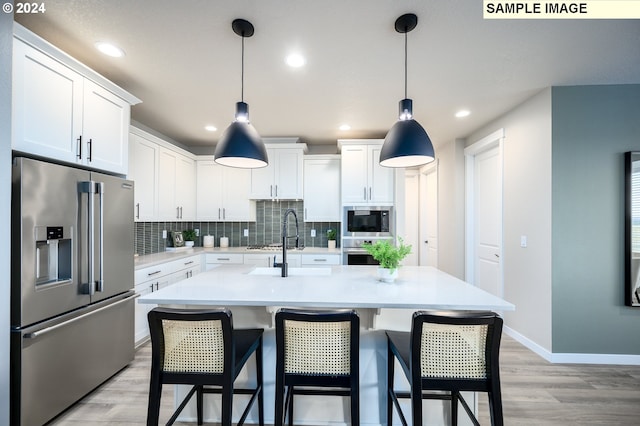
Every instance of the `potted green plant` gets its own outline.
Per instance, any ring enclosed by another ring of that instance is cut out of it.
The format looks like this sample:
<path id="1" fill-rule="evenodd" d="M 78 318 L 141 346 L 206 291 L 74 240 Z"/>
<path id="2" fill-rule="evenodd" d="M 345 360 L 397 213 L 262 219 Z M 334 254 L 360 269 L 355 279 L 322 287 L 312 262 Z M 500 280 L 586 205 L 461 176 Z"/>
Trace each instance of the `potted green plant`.
<path id="1" fill-rule="evenodd" d="M 193 247 L 195 243 L 196 235 L 196 234 L 195 230 L 191 229 L 187 229 L 187 230 L 182 231 L 183 237 L 185 241 L 185 246 L 189 247 Z"/>
<path id="2" fill-rule="evenodd" d="M 393 282 L 397 276 L 398 270 L 400 263 L 407 255 L 411 253 L 411 245 L 405 245 L 402 238 L 398 237 L 398 245 L 396 246 L 391 243 L 391 240 L 379 240 L 374 243 L 364 243 L 362 246 L 373 258 L 379 262 L 380 266 L 378 270 L 378 274 L 381 281 L 389 282 Z"/>
<path id="3" fill-rule="evenodd" d="M 333 229 L 328 229 L 327 232 L 328 248 L 331 249 L 335 249 L 336 245 L 337 231 Z"/>

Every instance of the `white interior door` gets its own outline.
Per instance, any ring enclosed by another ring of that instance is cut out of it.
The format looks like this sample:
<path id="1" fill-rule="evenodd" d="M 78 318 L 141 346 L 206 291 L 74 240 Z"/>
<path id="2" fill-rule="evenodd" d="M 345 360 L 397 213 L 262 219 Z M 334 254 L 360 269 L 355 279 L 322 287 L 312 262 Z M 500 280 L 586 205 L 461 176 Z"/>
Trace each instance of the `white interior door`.
<path id="1" fill-rule="evenodd" d="M 418 265 L 421 247 L 420 242 L 421 235 L 419 229 L 420 203 L 419 180 L 419 176 L 418 171 L 410 170 L 405 172 L 405 211 L 404 226 L 405 224 L 404 235 L 398 235 L 403 238 L 405 244 L 410 244 L 412 247 L 412 251 L 402 262 L 403 265 L 416 266 Z"/>
<path id="2" fill-rule="evenodd" d="M 499 131 L 483 139 L 465 149 L 467 174 L 467 265 L 466 278 L 469 282 L 486 291 L 499 297 L 503 297 L 502 266 L 502 147 L 503 132 Z"/>
<path id="3" fill-rule="evenodd" d="M 433 165 L 421 171 L 420 176 L 420 265 L 438 267 L 438 182 L 437 165 Z"/>

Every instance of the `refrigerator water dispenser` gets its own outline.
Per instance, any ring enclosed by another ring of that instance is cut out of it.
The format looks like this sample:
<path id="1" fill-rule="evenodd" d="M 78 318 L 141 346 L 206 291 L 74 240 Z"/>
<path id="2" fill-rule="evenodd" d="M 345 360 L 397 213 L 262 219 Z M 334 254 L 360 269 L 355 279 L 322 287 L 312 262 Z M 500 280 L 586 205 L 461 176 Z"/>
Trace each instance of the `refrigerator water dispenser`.
<path id="1" fill-rule="evenodd" d="M 72 277 L 71 273 L 72 269 L 72 242 L 71 238 L 64 238 L 65 233 L 68 237 L 71 233 L 71 229 L 67 228 L 66 233 L 63 226 L 35 226 L 35 232 L 36 246 L 35 269 L 36 288 L 40 288 L 67 283 L 71 281 Z"/>

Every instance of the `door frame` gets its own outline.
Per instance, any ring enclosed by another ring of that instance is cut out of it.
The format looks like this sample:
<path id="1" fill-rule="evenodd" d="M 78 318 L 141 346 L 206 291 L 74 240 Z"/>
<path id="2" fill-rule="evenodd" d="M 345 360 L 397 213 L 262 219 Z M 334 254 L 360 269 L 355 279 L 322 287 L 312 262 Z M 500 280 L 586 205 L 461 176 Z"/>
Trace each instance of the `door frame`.
<path id="1" fill-rule="evenodd" d="M 504 294 L 504 225 L 503 221 L 504 195 L 503 171 L 504 165 L 504 144 L 505 134 L 503 127 L 473 143 L 464 149 L 465 165 L 465 280 L 475 286 L 475 217 L 474 213 L 475 187 L 475 157 L 497 147 L 498 151 L 498 159 L 500 166 L 499 175 L 500 189 L 499 205 L 500 243 L 500 252 L 499 275 L 500 283 L 497 284 L 500 291 L 500 296 Z"/>

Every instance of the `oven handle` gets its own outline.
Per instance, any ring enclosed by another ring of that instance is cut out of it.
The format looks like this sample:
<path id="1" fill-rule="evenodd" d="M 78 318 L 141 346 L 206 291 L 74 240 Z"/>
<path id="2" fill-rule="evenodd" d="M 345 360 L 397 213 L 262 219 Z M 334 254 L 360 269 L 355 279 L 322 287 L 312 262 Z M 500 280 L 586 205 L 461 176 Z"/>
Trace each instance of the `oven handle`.
<path id="1" fill-rule="evenodd" d="M 31 333 L 28 333 L 23 336 L 24 338 L 33 339 L 53 331 L 85 318 L 96 313 L 109 309 L 115 306 L 132 300 L 136 298 L 140 297 L 140 294 L 135 294 L 119 301 L 86 313 L 63 322 L 50 327 L 45 328 Z"/>

